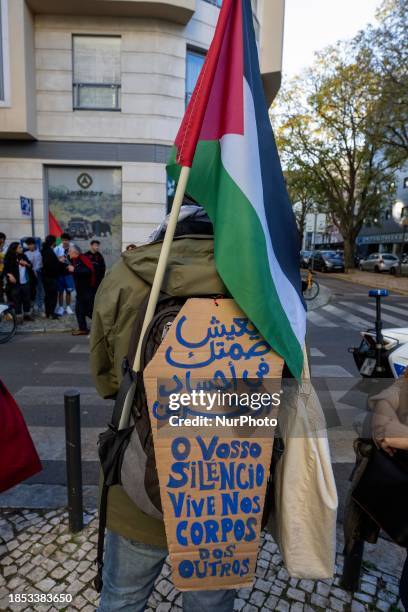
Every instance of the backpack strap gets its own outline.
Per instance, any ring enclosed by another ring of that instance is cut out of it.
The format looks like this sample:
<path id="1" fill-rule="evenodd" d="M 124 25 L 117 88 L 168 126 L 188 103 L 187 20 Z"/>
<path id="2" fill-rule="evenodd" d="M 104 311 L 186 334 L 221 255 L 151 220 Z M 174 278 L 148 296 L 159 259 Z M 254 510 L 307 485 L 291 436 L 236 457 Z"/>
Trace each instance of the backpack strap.
<path id="1" fill-rule="evenodd" d="M 98 532 L 97 555 L 96 561 L 97 571 L 94 581 L 94 586 L 97 593 L 102 592 L 103 582 L 103 566 L 105 534 L 107 514 L 107 506 L 109 486 L 104 481 L 103 483 L 99 508 L 99 523 Z"/>
<path id="2" fill-rule="evenodd" d="M 139 381 L 141 372 L 135 373 L 129 363 L 128 359 L 124 358 L 122 365 L 122 373 L 123 377 L 116 397 L 111 419 L 110 427 L 117 431 L 119 427 L 121 417 L 124 404 L 128 395 L 131 391 L 132 386 L 136 387 Z"/>
<path id="3" fill-rule="evenodd" d="M 108 495 L 111 484 L 107 484 L 105 476 L 103 473 L 103 482 L 99 507 L 99 523 L 98 532 L 97 555 L 96 560 L 97 572 L 94 581 L 95 590 L 99 593 L 102 591 L 103 584 L 104 548 L 107 515 Z M 138 384 L 142 378 L 142 373 L 134 373 L 125 357 L 122 366 L 123 378 L 117 394 L 109 428 L 117 435 L 123 407 L 125 401 L 133 385 L 135 393 Z"/>

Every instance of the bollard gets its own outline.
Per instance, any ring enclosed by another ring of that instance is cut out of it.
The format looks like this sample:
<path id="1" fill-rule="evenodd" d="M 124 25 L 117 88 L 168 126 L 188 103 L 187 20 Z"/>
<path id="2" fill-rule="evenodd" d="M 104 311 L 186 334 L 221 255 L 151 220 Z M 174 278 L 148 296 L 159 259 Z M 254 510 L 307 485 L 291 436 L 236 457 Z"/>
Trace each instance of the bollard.
<path id="1" fill-rule="evenodd" d="M 64 397 L 65 423 L 66 450 L 67 490 L 68 496 L 69 530 L 74 533 L 83 530 L 83 508 L 82 485 L 81 443 L 80 420 L 80 394 L 78 390 L 73 389 L 65 392 Z"/>
<path id="2" fill-rule="evenodd" d="M 358 591 L 360 587 L 360 578 L 364 549 L 364 541 L 359 540 L 354 542 L 352 549 L 349 554 L 346 554 L 344 558 L 344 563 L 342 576 L 340 586 L 345 590 L 353 592 Z"/>

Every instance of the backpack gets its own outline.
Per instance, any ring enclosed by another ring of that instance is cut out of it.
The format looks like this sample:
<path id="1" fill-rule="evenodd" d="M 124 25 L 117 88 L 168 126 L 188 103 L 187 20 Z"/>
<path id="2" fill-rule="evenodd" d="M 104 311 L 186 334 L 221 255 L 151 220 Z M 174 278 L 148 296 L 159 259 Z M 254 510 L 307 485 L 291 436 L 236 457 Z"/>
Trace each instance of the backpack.
<path id="1" fill-rule="evenodd" d="M 143 512 L 157 519 L 163 519 L 158 476 L 156 466 L 151 427 L 143 379 L 143 371 L 155 354 L 175 318 L 188 298 L 175 298 L 162 295 L 157 304 L 155 315 L 148 327 L 144 336 L 141 353 L 140 370 L 136 373 L 132 369 L 148 300 L 142 306 L 130 339 L 128 354 L 123 361 L 122 368 L 123 378 L 116 398 L 111 420 L 106 431 L 99 435 L 98 444 L 98 452 L 103 474 L 103 483 L 100 501 L 97 558 L 97 574 L 93 584 L 98 593 L 102 590 L 102 578 L 104 543 L 107 513 L 107 499 L 110 486 L 119 484 L 123 486 L 127 494 L 138 507 Z M 129 394 L 133 394 L 130 424 L 127 428 L 118 430 L 124 404 Z"/>

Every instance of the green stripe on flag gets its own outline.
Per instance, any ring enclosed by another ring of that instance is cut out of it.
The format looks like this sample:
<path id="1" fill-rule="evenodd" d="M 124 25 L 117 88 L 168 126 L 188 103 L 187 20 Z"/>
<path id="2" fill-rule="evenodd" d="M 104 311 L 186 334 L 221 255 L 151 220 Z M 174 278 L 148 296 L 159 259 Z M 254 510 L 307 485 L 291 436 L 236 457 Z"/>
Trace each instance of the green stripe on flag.
<path id="1" fill-rule="evenodd" d="M 186 192 L 205 208 L 214 226 L 214 242 L 216 266 L 221 278 L 239 306 L 256 326 L 274 350 L 284 358 L 289 368 L 296 378 L 300 379 L 303 366 L 303 351 L 293 331 L 282 305 L 270 272 L 264 232 L 258 217 L 252 205 L 224 168 L 221 158 L 221 149 L 219 141 L 199 141 Z M 168 166 L 168 173 L 177 182 L 181 169 L 175 162 L 176 150 L 174 146 Z M 237 240 L 241 240 L 242 244 L 237 246 Z"/>

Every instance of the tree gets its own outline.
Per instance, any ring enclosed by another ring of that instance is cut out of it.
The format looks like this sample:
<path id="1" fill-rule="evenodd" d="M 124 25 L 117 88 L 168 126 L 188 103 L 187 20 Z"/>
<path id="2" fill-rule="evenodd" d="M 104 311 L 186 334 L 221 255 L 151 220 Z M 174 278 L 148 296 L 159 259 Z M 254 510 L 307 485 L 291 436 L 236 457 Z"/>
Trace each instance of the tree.
<path id="1" fill-rule="evenodd" d="M 315 212 L 316 207 L 314 197 L 315 185 L 314 175 L 308 171 L 308 169 L 293 167 L 289 167 L 285 172 L 286 183 L 290 198 L 292 202 L 300 236 L 300 240 L 302 245 L 305 230 L 307 213 Z"/>
<path id="2" fill-rule="evenodd" d="M 384 124 L 379 121 L 378 110 L 379 95 L 377 73 L 373 70 L 369 51 L 363 47 L 355 48 L 352 44 L 340 43 L 318 54 L 312 68 L 292 82 L 280 96 L 278 108 L 273 112 L 277 125 L 275 129 L 284 167 L 298 170 L 313 178 L 313 199 L 321 211 L 325 212 L 343 235 L 346 267 L 353 267 L 356 238 L 366 218 L 376 215 L 392 193 L 393 165 L 384 155 L 383 146 Z"/>
<path id="3" fill-rule="evenodd" d="M 378 24 L 367 28 L 357 36 L 354 42 L 355 47 L 363 52 L 369 63 L 369 69 L 376 75 L 378 95 L 376 112 L 378 121 L 383 124 L 382 141 L 385 153 L 390 161 L 399 165 L 408 159 L 408 81 L 407 77 L 408 55 L 407 21 L 408 9 L 408 0 L 384 0 L 377 14 Z"/>

